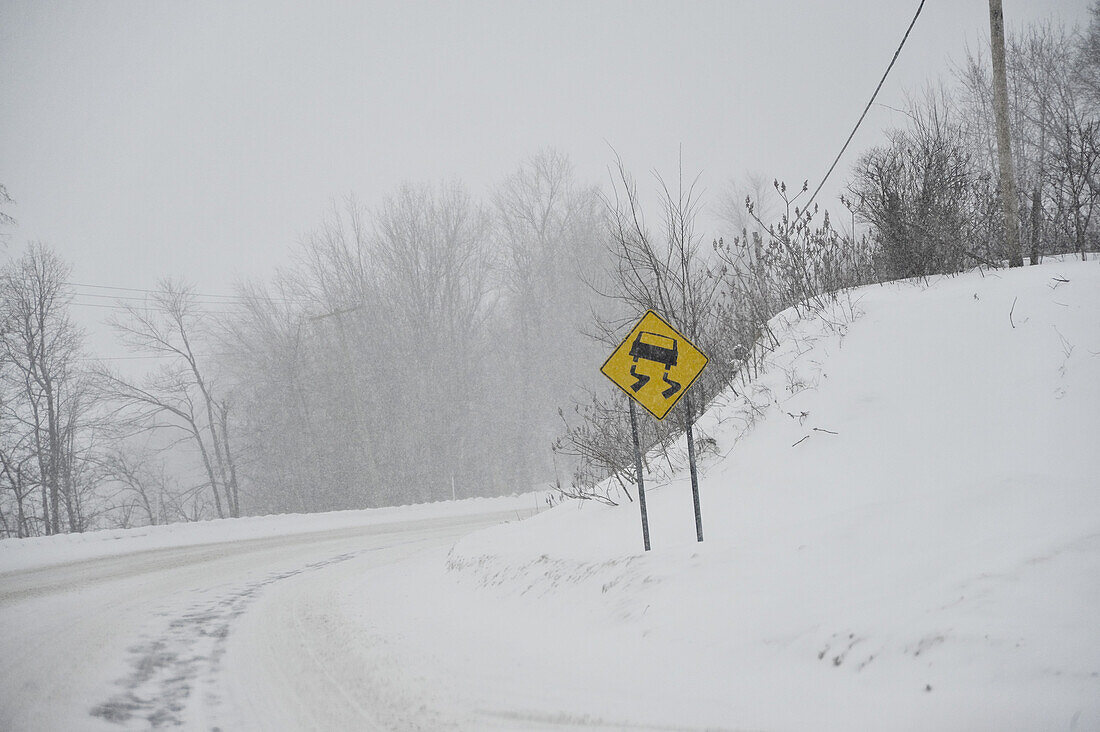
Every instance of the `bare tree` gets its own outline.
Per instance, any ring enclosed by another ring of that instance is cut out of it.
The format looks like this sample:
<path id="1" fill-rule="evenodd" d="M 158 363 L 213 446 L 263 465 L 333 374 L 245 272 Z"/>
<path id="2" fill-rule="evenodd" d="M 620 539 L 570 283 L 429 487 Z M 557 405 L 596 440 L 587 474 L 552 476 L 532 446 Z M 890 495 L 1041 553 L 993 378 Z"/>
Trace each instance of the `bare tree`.
<path id="1" fill-rule="evenodd" d="M 1011 97 L 1016 121 L 1014 132 L 1027 175 L 1031 185 L 1029 226 L 1031 230 L 1033 262 L 1040 250 L 1043 230 L 1048 228 L 1054 240 L 1065 239 L 1064 248 L 1083 254 L 1094 211 L 1100 202 L 1097 192 L 1100 187 L 1100 108 L 1090 94 L 1086 41 L 1075 33 L 1049 23 L 1031 27 L 1010 39 L 1008 65 L 1016 93 Z"/>
<path id="2" fill-rule="evenodd" d="M 121 303 L 126 315 L 113 318 L 112 325 L 125 343 L 136 352 L 164 358 L 165 362 L 152 374 L 140 383 L 104 368 L 99 373 L 106 397 L 120 404 L 120 414 L 126 413 L 138 429 L 168 429 L 182 432 L 199 455 L 219 516 L 240 516 L 239 492 L 230 447 L 228 412 L 231 404 L 218 390 L 195 348 L 205 325 L 206 316 L 196 302 L 191 289 L 168 280 L 163 282 L 143 306 Z"/>
<path id="3" fill-rule="evenodd" d="M 163 462 L 156 457 L 160 450 L 150 444 L 129 440 L 121 442 L 102 457 L 100 479 L 114 489 L 108 500 L 115 525 L 123 528 L 142 525 L 157 525 L 179 520 L 188 520 L 193 514 L 187 504 L 195 502 L 194 491 L 179 490 Z M 198 498 L 200 510 L 202 500 Z"/>
<path id="4" fill-rule="evenodd" d="M 608 296 L 631 306 L 630 319 L 651 308 L 661 313 L 691 341 L 705 345 L 709 334 L 714 332 L 715 303 L 720 282 L 694 225 L 701 203 L 695 180 L 686 186 L 681 173 L 673 190 L 658 174 L 662 229 L 655 234 L 647 224 L 636 183 L 619 158 L 617 162 L 615 198 L 608 201 L 611 246 L 615 254 L 615 288 Z M 614 331 L 614 324 L 604 322 L 605 332 Z"/>
<path id="5" fill-rule="evenodd" d="M 22 538 L 37 534 L 40 523 L 34 516 L 33 491 L 39 481 L 34 468 L 35 453 L 29 444 L 30 433 L 19 428 L 15 420 L 9 418 L 10 413 L 5 408 L 9 405 L 5 404 L 0 409 L 0 452 L 0 488 L 3 492 L 0 496 L 0 511 L 3 515 L 3 531 L 5 535 Z M 10 496 L 11 508 L 6 511 L 3 507 Z"/>
<path id="6" fill-rule="evenodd" d="M 1084 92 L 1095 107 L 1100 107 L 1100 0 L 1094 0 L 1090 10 L 1090 19 L 1088 25 L 1081 34 L 1077 50 L 1078 60 L 1078 73 Z"/>
<path id="7" fill-rule="evenodd" d="M 736 235 L 743 232 L 747 235 L 754 233 L 767 236 L 767 227 L 759 223 L 775 221 L 781 214 L 784 206 L 782 200 L 776 197 L 776 191 L 772 181 L 767 181 L 767 176 L 757 173 L 750 173 L 739 179 L 730 181 L 719 206 L 719 215 L 728 231 Z"/>
<path id="8" fill-rule="evenodd" d="M 605 201 L 608 215 L 608 245 L 612 268 L 609 287 L 601 293 L 614 304 L 614 314 L 596 316 L 594 337 L 608 345 L 618 345 L 624 327 L 631 326 L 644 311 L 653 308 L 711 357 L 714 367 L 695 383 L 695 397 L 705 405 L 708 385 L 712 396 L 723 379 L 729 375 L 723 323 L 719 315 L 718 300 L 721 281 L 718 268 L 709 259 L 694 223 L 702 203 L 694 181 L 685 184 L 681 171 L 674 189 L 656 174 L 661 210 L 661 228 L 653 231 L 647 223 L 637 185 L 620 158 L 616 161 L 614 194 Z M 626 403 L 618 408 L 594 395 L 583 410 L 578 409 L 557 447 L 582 458 L 575 472 L 573 494 L 588 495 L 604 475 L 592 467 L 603 467 L 618 480 L 633 483 L 632 461 L 622 454 L 621 447 L 602 443 L 630 433 Z M 690 455 L 694 452 L 693 426 L 695 413 L 693 394 L 686 393 L 671 413 L 678 416 L 653 426 L 653 433 L 640 435 L 643 451 L 685 431 Z M 696 482 L 692 460 L 692 483 Z"/>
<path id="9" fill-rule="evenodd" d="M 496 328 L 508 334 L 501 355 L 511 364 L 502 387 L 511 390 L 515 405 L 524 405 L 525 422 L 508 431 L 515 455 L 517 479 L 529 484 L 545 478 L 554 467 L 552 453 L 547 449 L 557 431 L 556 411 L 581 394 L 583 388 L 598 384 L 598 364 L 603 360 L 597 345 L 583 334 L 600 303 L 591 285 L 600 286 L 598 278 L 608 270 L 603 204 L 597 188 L 577 184 L 572 165 L 566 155 L 546 149 L 524 161 L 495 191 L 496 235 L 502 253 L 500 279 L 503 297 Z"/>
<path id="10" fill-rule="evenodd" d="M 910 105 L 910 127 L 891 132 L 889 145 L 873 148 L 860 156 L 848 187 L 848 198 L 856 203 L 856 214 L 872 226 L 882 259 L 881 275 L 891 279 L 959 271 L 969 261 L 981 262 L 998 259 L 999 247 L 993 247 L 991 208 L 997 200 L 966 142 L 966 128 L 955 119 L 955 108 L 945 89 L 930 91 L 921 102 Z"/>
<path id="11" fill-rule="evenodd" d="M 501 489 L 507 482 L 503 451 L 493 442 L 505 428 L 491 407 L 498 395 L 499 374 L 508 368 L 496 357 L 489 334 L 496 299 L 491 295 L 490 217 L 457 183 L 438 187 L 406 185 L 372 214 L 350 199 L 303 242 L 296 267 L 281 273 L 272 287 L 248 286 L 239 291 L 245 305 L 239 318 L 233 319 L 219 349 L 231 355 L 223 360 L 234 375 L 237 390 L 236 425 L 243 438 L 240 470 L 265 505 L 302 510 L 327 510 L 450 498 L 453 489 L 467 495 Z"/>
<path id="12" fill-rule="evenodd" d="M 69 319 L 67 308 L 71 296 L 66 283 L 70 268 L 45 246 L 35 244 L 0 273 L 0 320 L 2 324 L 0 342 L 7 371 L 9 402 L 4 406 L 5 418 L 29 435 L 26 444 L 34 454 L 41 496 L 41 519 L 46 533 L 83 530 L 80 500 L 73 481 L 76 439 L 80 420 L 88 406 L 76 366 L 81 354 L 83 334 Z M 7 474 L 10 480 L 26 475 L 19 465 L 9 464 Z"/>
<path id="13" fill-rule="evenodd" d="M 14 202 L 4 185 L 0 183 L 0 227 L 11 225 L 15 223 L 15 219 L 9 214 L 5 210 L 8 206 Z M 6 243 L 6 234 L 0 231 L 0 244 Z"/>
<path id="14" fill-rule="evenodd" d="M 324 375 L 338 366 L 361 378 L 362 372 L 351 368 L 350 352 L 319 350 L 317 334 L 298 299 L 308 292 L 301 281 L 283 275 L 270 287 L 258 284 L 242 285 L 239 290 L 243 305 L 238 316 L 226 321 L 217 346 L 225 366 L 233 378 L 238 401 L 236 434 L 240 436 L 242 479 L 250 485 L 249 495 L 255 505 L 269 511 L 306 511 L 340 507 L 331 493 L 347 487 L 340 485 L 343 470 L 326 458 L 329 431 L 345 423 L 349 403 L 362 400 L 358 389 L 346 391 L 343 401 L 328 401 L 323 386 L 332 382 Z M 343 436 L 349 452 L 355 451 L 362 434 L 356 428 Z M 373 476 L 359 463 L 360 477 L 370 481 Z M 323 483 L 315 477 L 326 475 Z"/>
<path id="15" fill-rule="evenodd" d="M 492 262 L 488 246 L 491 222 L 488 212 L 473 202 L 460 184 L 452 183 L 437 188 L 404 186 L 375 214 L 371 253 L 379 284 L 379 295 L 391 324 L 391 341 L 404 363 L 417 363 L 416 370 L 405 369 L 394 375 L 399 388 L 390 396 L 407 405 L 390 414 L 404 432 L 406 444 L 397 446 L 403 481 L 422 490 L 424 500 L 450 497 L 453 477 L 467 485 L 492 481 L 473 448 L 476 430 L 489 426 L 479 419 L 475 405 L 491 387 L 485 357 L 490 349 L 486 333 L 494 305 L 489 297 Z"/>
<path id="16" fill-rule="evenodd" d="M 1044 253 L 1081 252 L 1089 247 L 1089 239 L 1094 231 L 1100 161 L 1097 157 L 1100 114 L 1093 82 L 1100 76 L 1096 62 L 1090 62 L 1088 32 L 1082 34 L 1051 23 L 1039 23 L 1008 38 L 1006 58 L 1009 110 L 1013 148 L 1013 161 L 1020 198 L 1019 223 L 1027 235 L 1032 263 L 1037 263 Z M 970 53 L 964 67 L 956 72 L 962 87 L 963 110 L 971 122 L 966 128 L 972 150 L 981 152 L 974 159 L 989 173 L 997 169 L 992 102 L 992 78 L 984 57 Z"/>

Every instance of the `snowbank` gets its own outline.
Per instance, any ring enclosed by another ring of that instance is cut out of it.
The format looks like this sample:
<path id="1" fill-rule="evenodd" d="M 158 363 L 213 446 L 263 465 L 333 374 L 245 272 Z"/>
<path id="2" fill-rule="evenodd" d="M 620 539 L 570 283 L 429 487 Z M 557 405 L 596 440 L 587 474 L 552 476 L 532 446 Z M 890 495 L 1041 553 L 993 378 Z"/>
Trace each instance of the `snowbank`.
<path id="1" fill-rule="evenodd" d="M 533 492 L 511 496 L 468 499 L 383 508 L 308 514 L 288 514 L 172 524 L 21 539 L 0 539 L 0 572 L 22 570 L 67 562 L 150 550 L 309 533 L 345 528 L 505 511 L 529 512 L 545 506 L 545 492 Z"/>
<path id="2" fill-rule="evenodd" d="M 1062 262 L 1043 266 L 865 288 L 852 293 L 853 320 L 781 317 L 775 325 L 786 337 L 760 381 L 725 393 L 699 422 L 699 431 L 717 441 L 717 451 L 703 458 L 701 497 L 706 542 L 696 545 L 689 487 L 679 444 L 669 465 L 655 455 L 647 488 L 653 552 L 643 555 L 637 505 L 566 504 L 529 520 L 494 527 L 461 540 L 448 557 L 449 578 L 474 619 L 488 603 L 505 603 L 520 620 L 511 633 L 530 633 L 541 624 L 582 633 L 589 672 L 563 659 L 552 677 L 578 676 L 606 692 L 609 675 L 620 679 L 621 696 L 575 692 L 577 718 L 781 729 L 871 728 L 974 729 L 1100 728 L 1100 495 L 1100 264 Z"/>

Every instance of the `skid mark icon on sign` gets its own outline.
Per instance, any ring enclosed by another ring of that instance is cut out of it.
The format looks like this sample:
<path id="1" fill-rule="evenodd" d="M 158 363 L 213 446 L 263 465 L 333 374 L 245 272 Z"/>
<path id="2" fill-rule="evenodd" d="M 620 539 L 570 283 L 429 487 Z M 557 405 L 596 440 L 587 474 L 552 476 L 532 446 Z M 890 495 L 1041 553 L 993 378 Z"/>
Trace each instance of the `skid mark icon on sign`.
<path id="1" fill-rule="evenodd" d="M 676 365 L 678 356 L 678 341 L 668 337 L 642 330 L 633 341 L 629 353 L 633 359 L 630 374 L 639 380 L 630 387 L 635 394 L 650 380 L 650 376 L 636 372 L 637 365 L 639 358 L 660 363 L 664 365 L 663 381 L 670 386 L 661 393 L 666 400 L 681 389 L 681 385 L 677 382 L 668 379 L 668 373 L 671 368 Z"/>
<path id="2" fill-rule="evenodd" d="M 707 357 L 651 309 L 641 319 L 604 364 L 600 370 L 629 396 L 634 399 L 658 419 L 663 418 L 702 371 L 708 362 Z"/>

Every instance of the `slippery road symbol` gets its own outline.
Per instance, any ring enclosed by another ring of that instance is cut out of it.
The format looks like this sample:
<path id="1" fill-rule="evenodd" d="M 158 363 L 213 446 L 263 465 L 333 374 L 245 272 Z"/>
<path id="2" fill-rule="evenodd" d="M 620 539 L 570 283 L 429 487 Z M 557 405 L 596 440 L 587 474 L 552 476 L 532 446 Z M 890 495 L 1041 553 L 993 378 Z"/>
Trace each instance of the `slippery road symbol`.
<path id="1" fill-rule="evenodd" d="M 650 376 L 638 373 L 636 369 L 638 360 L 642 359 L 662 364 L 665 368 L 661 378 L 669 387 L 662 392 L 663 398 L 668 399 L 677 393 L 681 388 L 681 384 L 669 378 L 668 370 L 677 364 L 678 354 L 678 342 L 673 338 L 646 331 L 640 331 L 631 346 L 629 354 L 634 360 L 629 373 L 638 380 L 629 387 L 636 393 L 650 380 Z"/>

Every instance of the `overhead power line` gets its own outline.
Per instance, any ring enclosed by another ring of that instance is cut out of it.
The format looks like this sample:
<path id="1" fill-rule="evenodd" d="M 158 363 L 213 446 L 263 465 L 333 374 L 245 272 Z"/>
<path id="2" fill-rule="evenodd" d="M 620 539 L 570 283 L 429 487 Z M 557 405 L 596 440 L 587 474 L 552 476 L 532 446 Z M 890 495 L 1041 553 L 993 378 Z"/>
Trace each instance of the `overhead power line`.
<path id="1" fill-rule="evenodd" d="M 91 303 L 73 301 L 68 304 L 78 307 L 87 307 L 120 311 L 128 311 L 131 309 L 122 305 Z M 237 315 L 240 312 L 226 311 L 202 310 L 203 314 Z M 136 305 L 132 307 L 136 310 L 146 310 L 140 306 Z M 233 303 L 224 303 L 228 305 Z"/>
<path id="2" fill-rule="evenodd" d="M 811 205 L 840 160 L 874 102 L 885 81 L 901 52 L 925 4 L 925 0 L 921 0 L 915 13 L 899 45 L 885 71 L 853 129 L 822 180 L 814 191 L 803 210 L 809 210 Z"/>
<path id="3" fill-rule="evenodd" d="M 107 295 L 76 291 L 72 295 L 81 298 L 88 298 L 145 303 L 151 302 L 150 296 L 120 295 Z M 221 306 L 234 305 L 242 305 L 247 304 L 242 301 L 206 300 L 193 299 L 190 302 L 194 304 L 205 305 L 216 305 Z"/>
<path id="4" fill-rule="evenodd" d="M 97 302 L 104 298 L 110 303 L 97 303 L 75 302 L 74 305 L 87 305 L 91 307 L 110 307 L 122 310 L 132 307 L 140 309 L 147 307 L 155 307 L 156 303 L 148 296 L 116 295 L 98 295 L 94 293 L 85 293 L 77 291 L 72 294 L 76 298 L 95 298 Z M 249 303 L 229 301 L 213 301 L 213 299 L 191 299 L 189 305 L 212 305 L 218 307 L 234 307 L 247 305 Z"/>
<path id="5" fill-rule="evenodd" d="M 78 358 L 79 361 L 111 361 L 134 360 L 159 359 L 165 359 L 180 358 L 179 354 L 167 354 L 144 355 L 99 357 L 90 356 Z M 197 358 L 205 358 L 225 356 L 230 356 L 235 354 L 193 354 Z"/>
<path id="6" fill-rule="evenodd" d="M 127 292 L 133 292 L 154 295 L 164 294 L 162 290 L 101 285 L 85 283 L 65 282 L 65 285 L 76 288 L 86 288 Z M 202 298 L 214 298 L 222 300 L 217 304 L 235 304 L 231 301 L 246 302 L 248 298 L 236 295 L 189 292 L 191 296 Z M 266 299 L 276 302 L 295 304 L 302 304 L 298 301 L 289 299 L 267 297 Z"/>

